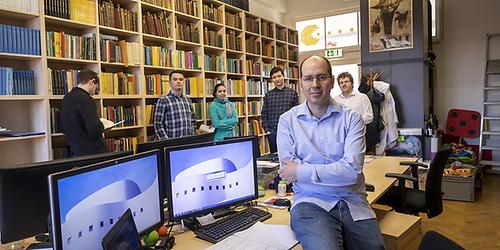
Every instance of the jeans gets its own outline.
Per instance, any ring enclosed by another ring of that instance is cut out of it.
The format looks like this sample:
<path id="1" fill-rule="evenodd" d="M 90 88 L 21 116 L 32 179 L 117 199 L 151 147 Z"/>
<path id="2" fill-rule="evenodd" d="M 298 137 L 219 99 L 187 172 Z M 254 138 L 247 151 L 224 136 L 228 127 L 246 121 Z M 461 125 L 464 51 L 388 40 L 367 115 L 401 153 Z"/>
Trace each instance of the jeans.
<path id="1" fill-rule="evenodd" d="M 305 202 L 295 205 L 291 211 L 291 227 L 301 244 L 305 250 L 312 249 L 371 249 L 385 249 L 383 240 L 379 225 L 376 219 L 370 219 L 358 221 L 353 221 L 347 203 L 341 200 L 329 212 L 314 204 Z"/>

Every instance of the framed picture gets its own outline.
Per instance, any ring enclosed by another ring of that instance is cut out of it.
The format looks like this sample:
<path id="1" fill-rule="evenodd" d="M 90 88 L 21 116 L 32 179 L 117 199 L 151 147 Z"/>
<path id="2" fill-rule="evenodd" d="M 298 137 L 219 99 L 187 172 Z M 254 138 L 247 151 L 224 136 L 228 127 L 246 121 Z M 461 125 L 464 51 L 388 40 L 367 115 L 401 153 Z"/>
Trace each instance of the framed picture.
<path id="1" fill-rule="evenodd" d="M 369 42 L 370 52 L 379 52 L 393 50 L 406 49 L 413 48 L 413 13 L 412 4 L 413 0 L 369 0 L 369 28 L 370 32 L 369 37 Z"/>

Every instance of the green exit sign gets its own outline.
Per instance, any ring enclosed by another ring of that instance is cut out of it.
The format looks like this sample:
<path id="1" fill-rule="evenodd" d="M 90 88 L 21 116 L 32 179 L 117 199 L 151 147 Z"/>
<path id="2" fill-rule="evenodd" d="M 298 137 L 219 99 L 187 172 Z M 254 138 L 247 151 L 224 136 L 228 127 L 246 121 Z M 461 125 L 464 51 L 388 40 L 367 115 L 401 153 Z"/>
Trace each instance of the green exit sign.
<path id="1" fill-rule="evenodd" d="M 342 49 L 329 49 L 325 51 L 325 57 L 327 58 L 331 58 L 342 57 Z"/>

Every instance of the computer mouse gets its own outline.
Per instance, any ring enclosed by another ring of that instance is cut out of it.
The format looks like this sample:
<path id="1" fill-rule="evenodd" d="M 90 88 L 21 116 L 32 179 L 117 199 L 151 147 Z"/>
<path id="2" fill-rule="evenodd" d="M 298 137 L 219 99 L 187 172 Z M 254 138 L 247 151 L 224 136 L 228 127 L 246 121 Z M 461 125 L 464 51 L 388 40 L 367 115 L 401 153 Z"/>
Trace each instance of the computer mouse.
<path id="1" fill-rule="evenodd" d="M 273 205 L 280 206 L 290 206 L 291 204 L 290 200 L 282 198 L 280 198 L 273 201 Z"/>

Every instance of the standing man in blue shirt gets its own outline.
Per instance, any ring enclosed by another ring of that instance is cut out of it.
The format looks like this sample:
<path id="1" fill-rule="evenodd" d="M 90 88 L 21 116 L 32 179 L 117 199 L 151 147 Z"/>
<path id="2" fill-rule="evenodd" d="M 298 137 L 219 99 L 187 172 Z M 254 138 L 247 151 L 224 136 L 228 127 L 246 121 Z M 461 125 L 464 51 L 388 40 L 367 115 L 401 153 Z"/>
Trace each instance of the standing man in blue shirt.
<path id="1" fill-rule="evenodd" d="M 154 117 L 154 126 L 157 137 L 159 140 L 194 135 L 196 124 L 195 115 L 190 98 L 182 94 L 185 80 L 182 71 L 173 70 L 169 76 L 170 80 L 169 82 L 171 90 L 167 95 L 163 96 L 157 101 L 155 114 Z"/>
<path id="2" fill-rule="evenodd" d="M 279 67 L 273 67 L 270 72 L 271 79 L 275 87 L 275 88 L 265 94 L 261 115 L 262 113 L 262 125 L 268 139 L 271 153 L 277 152 L 276 142 L 277 128 L 279 116 L 298 104 L 298 94 L 290 88 L 285 86 L 283 69 Z"/>
<path id="3" fill-rule="evenodd" d="M 282 165 L 279 171 L 280 177 L 293 184 L 295 194 L 291 214 L 291 226 L 302 246 L 307 249 L 384 249 L 384 243 L 376 217 L 368 202 L 365 187 L 365 179 L 362 171 L 365 151 L 365 126 L 361 115 L 336 103 L 330 96 L 334 81 L 329 60 L 319 56 L 311 56 L 300 64 L 301 86 L 306 102 L 293 108 L 280 117 L 277 136 L 278 152 Z"/>

